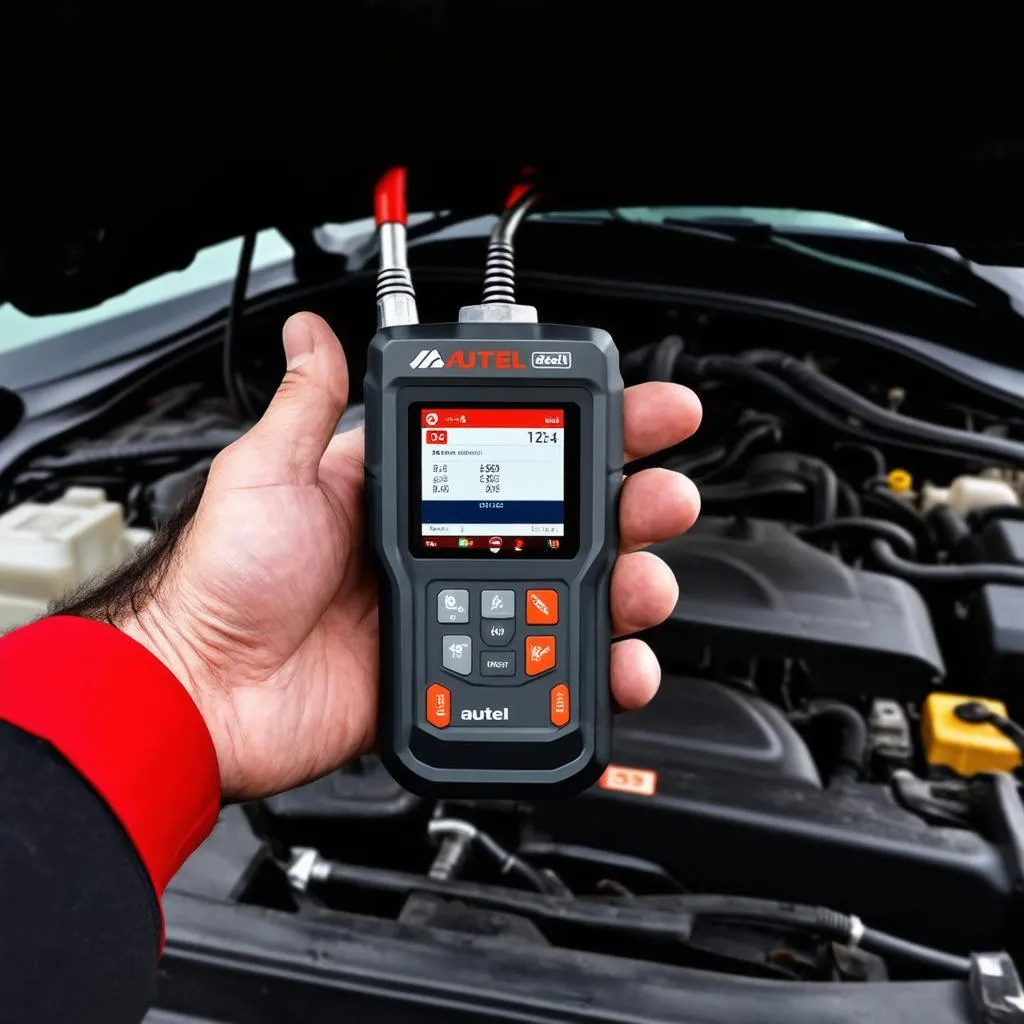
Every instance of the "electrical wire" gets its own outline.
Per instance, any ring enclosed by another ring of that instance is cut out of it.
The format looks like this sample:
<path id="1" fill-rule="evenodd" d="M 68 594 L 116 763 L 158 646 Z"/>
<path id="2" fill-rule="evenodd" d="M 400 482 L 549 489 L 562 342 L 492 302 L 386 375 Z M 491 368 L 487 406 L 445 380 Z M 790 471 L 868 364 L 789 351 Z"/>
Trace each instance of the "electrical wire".
<path id="1" fill-rule="evenodd" d="M 244 419 L 256 419 L 256 413 L 236 367 L 237 357 L 237 335 L 245 300 L 254 254 L 256 239 L 256 232 L 250 232 L 243 238 L 226 321 L 222 355 L 222 366 L 224 383 L 227 394 L 237 413 Z"/>

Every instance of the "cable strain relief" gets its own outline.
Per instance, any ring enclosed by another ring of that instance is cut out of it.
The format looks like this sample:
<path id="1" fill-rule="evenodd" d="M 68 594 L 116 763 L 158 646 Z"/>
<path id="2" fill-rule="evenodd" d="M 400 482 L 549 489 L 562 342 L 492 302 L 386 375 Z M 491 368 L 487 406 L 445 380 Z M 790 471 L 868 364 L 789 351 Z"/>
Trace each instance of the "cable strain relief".
<path id="1" fill-rule="evenodd" d="M 852 925 L 853 919 L 847 915 L 829 908 L 816 907 L 816 927 L 823 936 L 844 942 L 850 942 L 854 930 Z"/>
<path id="2" fill-rule="evenodd" d="M 511 243 L 498 240 L 489 243 L 487 254 L 482 300 L 483 304 L 500 303 L 515 304 L 515 276 L 513 247 Z"/>
<path id="3" fill-rule="evenodd" d="M 414 299 L 415 295 L 409 269 L 405 267 L 386 267 L 379 271 L 377 277 L 376 299 L 379 301 L 390 295 L 406 295 Z"/>

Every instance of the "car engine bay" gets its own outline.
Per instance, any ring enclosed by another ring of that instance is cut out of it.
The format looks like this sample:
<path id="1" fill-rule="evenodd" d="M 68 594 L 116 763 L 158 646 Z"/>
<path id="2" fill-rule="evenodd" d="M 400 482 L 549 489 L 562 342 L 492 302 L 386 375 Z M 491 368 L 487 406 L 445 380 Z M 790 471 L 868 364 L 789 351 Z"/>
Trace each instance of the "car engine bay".
<path id="1" fill-rule="evenodd" d="M 1024 819 L 1016 775 L 1024 742 L 1024 698 L 1018 686 L 1024 647 L 1024 403 L 887 344 L 883 336 L 827 328 L 812 318 L 628 294 L 594 294 L 523 271 L 522 286 L 551 322 L 593 322 L 617 338 L 626 384 L 668 379 L 694 387 L 704 404 L 704 423 L 693 441 L 626 468 L 659 464 L 691 475 L 702 493 L 703 513 L 690 533 L 655 547 L 677 575 L 681 595 L 670 620 L 646 635 L 664 667 L 661 691 L 651 706 L 616 720 L 613 763 L 597 786 L 571 801 L 422 800 L 398 786 L 371 754 L 310 785 L 243 808 L 227 808 L 219 833 L 193 857 L 171 889 L 323 924 L 370 918 L 439 942 L 551 948 L 776 981 L 863 983 L 967 976 L 970 954 L 1021 951 Z M 247 427 L 221 383 L 223 320 L 203 326 L 194 343 L 73 406 L 73 418 L 58 423 L 41 412 L 32 445 L 0 447 L 0 630 L 26 621 L 67 588 L 130 557 L 203 479 L 213 457 Z M 280 371 L 276 332 L 287 313 L 304 306 L 323 313 L 347 342 L 353 401 L 338 430 L 356 429 L 372 278 L 359 274 L 260 301 L 237 324 L 237 372 L 256 408 L 267 400 Z M 426 295 L 425 320 L 451 316 L 473 275 L 440 263 L 416 270 Z M 42 386 L 21 398 L 26 416 L 46 406 Z"/>

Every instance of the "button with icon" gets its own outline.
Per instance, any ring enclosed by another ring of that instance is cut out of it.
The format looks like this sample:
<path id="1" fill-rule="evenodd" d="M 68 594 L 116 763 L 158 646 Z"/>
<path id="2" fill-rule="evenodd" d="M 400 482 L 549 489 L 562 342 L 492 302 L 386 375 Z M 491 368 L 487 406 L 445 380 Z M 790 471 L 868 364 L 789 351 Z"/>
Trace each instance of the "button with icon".
<path id="1" fill-rule="evenodd" d="M 437 599 L 437 622 L 442 623 L 469 623 L 469 591 L 464 589 L 446 589 L 439 591 Z"/>
<path id="2" fill-rule="evenodd" d="M 486 619 L 498 619 L 515 618 L 515 595 L 513 590 L 482 590 L 481 595 L 481 616 Z"/>

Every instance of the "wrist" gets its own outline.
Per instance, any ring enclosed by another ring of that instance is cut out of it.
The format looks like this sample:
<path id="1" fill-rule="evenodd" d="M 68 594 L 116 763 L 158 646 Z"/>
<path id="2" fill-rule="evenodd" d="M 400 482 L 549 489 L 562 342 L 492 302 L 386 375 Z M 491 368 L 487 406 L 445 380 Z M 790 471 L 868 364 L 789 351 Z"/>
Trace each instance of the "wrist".
<path id="1" fill-rule="evenodd" d="M 184 609 L 184 597 L 168 591 L 172 588 L 162 588 L 164 592 L 136 611 L 130 609 L 112 619 L 111 623 L 122 633 L 148 651 L 174 676 L 191 699 L 206 726 L 215 751 L 220 773 L 222 794 L 230 794 L 236 788 L 227 767 L 233 762 L 230 752 L 232 746 L 225 727 L 225 717 L 221 712 L 215 694 L 219 672 L 217 666 L 203 656 L 200 641 L 185 624 L 190 620 Z"/>

